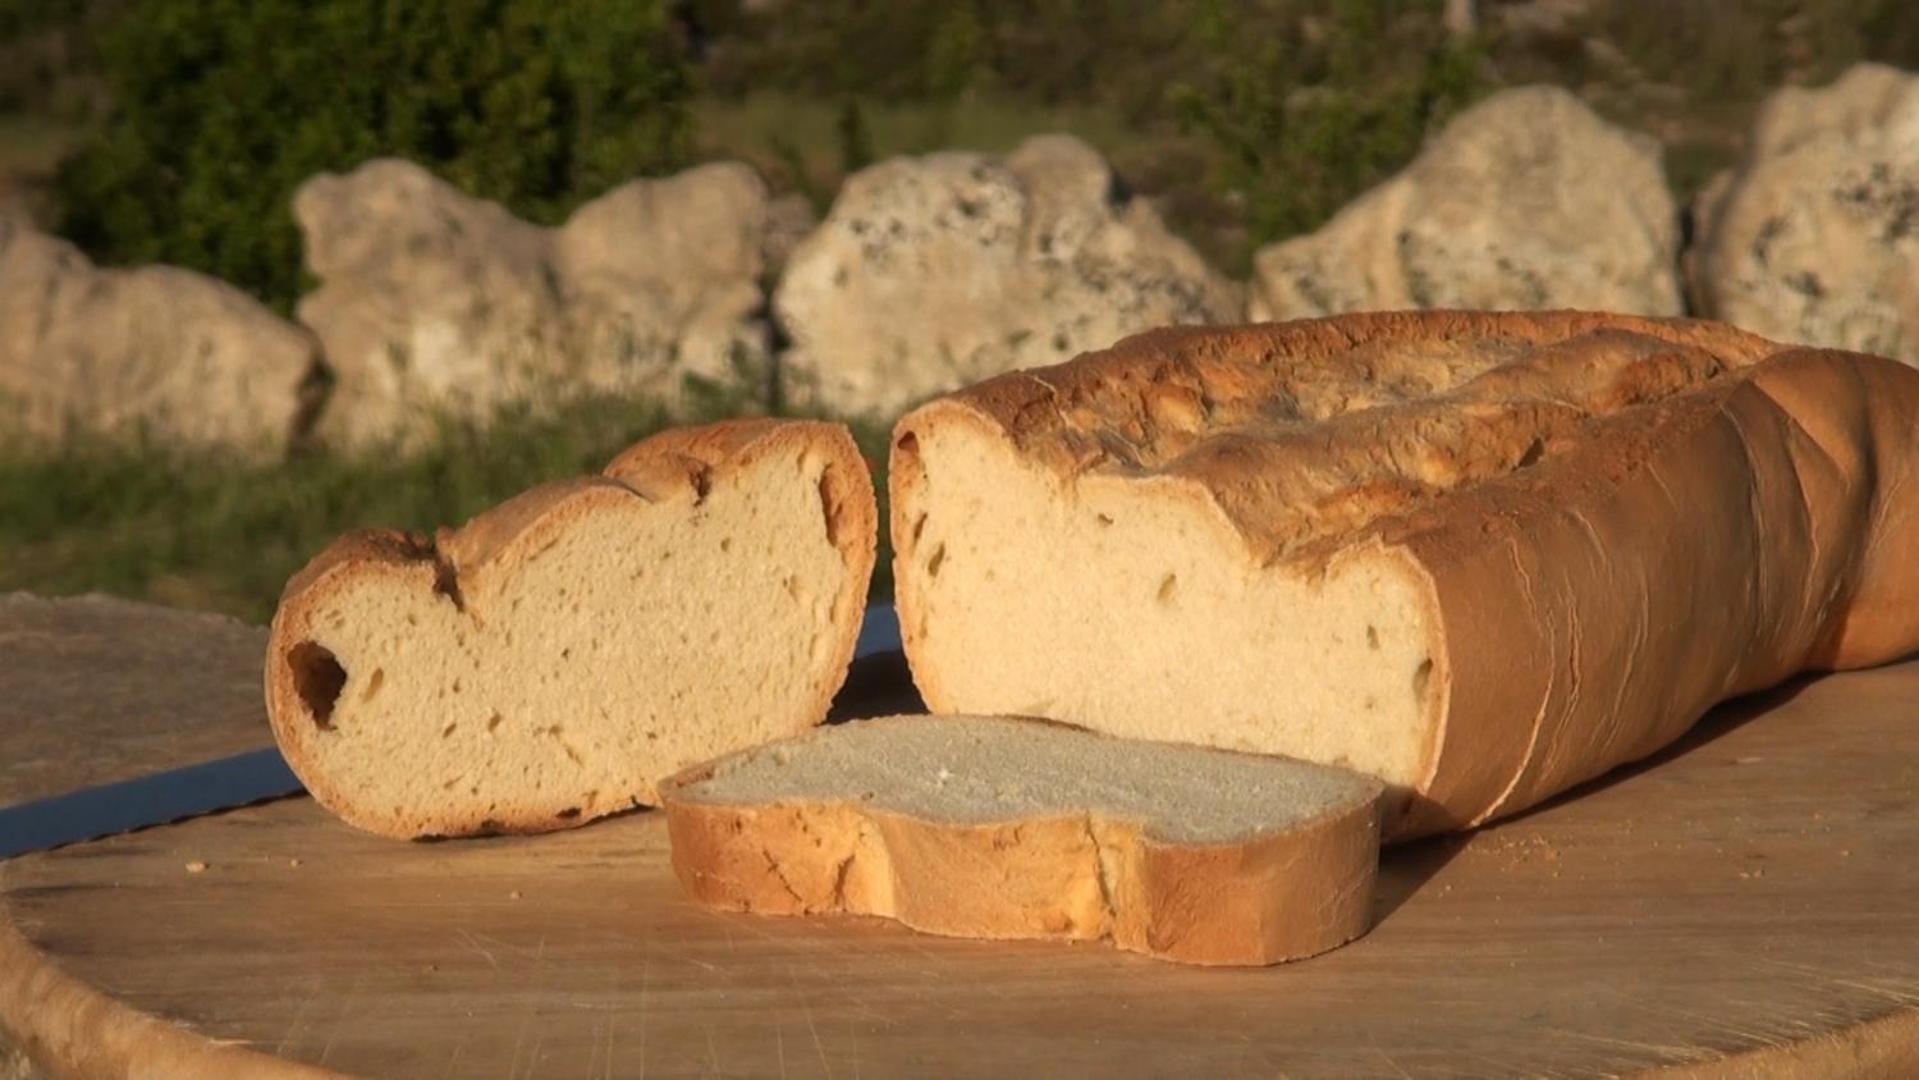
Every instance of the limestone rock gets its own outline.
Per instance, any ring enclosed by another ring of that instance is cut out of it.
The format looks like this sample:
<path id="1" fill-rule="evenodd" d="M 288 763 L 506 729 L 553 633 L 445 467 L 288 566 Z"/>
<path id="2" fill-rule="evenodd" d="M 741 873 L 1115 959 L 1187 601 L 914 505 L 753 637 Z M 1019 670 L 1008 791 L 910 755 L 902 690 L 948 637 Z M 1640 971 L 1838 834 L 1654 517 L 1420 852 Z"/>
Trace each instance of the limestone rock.
<path id="1" fill-rule="evenodd" d="M 1168 232 L 1149 205 L 1119 196 L 1110 168 L 1095 150 L 1068 136 L 1030 138 L 1004 161 L 959 152 L 881 162 L 849 178 L 824 223 L 793 252 L 775 296 L 775 314 L 791 343 L 781 374 L 792 397 L 850 414 L 890 414 L 913 402 L 1009 369 L 1057 362 L 1151 326 L 1232 321 L 1241 313 L 1239 289 L 1211 272 L 1191 248 Z"/>
<path id="2" fill-rule="evenodd" d="M 1534 309 L 1574 308 L 1657 315 L 1679 314 L 1682 306 L 1677 274 L 1678 218 L 1655 141 L 1611 126 L 1564 89 L 1540 86 L 1503 91 L 1459 115 L 1407 169 L 1349 205 L 1317 232 L 1266 247 L 1257 256 L 1251 315 L 1256 319 L 1286 319 L 1364 310 L 1421 308 Z"/>
<path id="3" fill-rule="evenodd" d="M 467 197 L 418 166 L 400 160 L 376 160 L 344 176 L 323 175 L 308 181 L 296 193 L 293 210 L 304 235 L 307 267 L 323 283 L 298 303 L 298 318 L 316 332 L 339 379 L 321 425 L 327 440 L 353 446 L 396 437 L 437 411 L 462 418 L 484 418 L 505 401 L 528 394 L 537 376 L 559 355 L 557 297 L 547 270 L 547 230 L 519 221 L 495 204 Z"/>
<path id="4" fill-rule="evenodd" d="M 664 180 L 634 180 L 579 208 L 556 234 L 552 266 L 561 287 L 569 348 L 581 359 L 581 375 L 593 388 L 624 389 L 631 373 L 669 360 L 671 371 L 723 382 L 738 372 L 765 376 L 768 349 L 761 282 L 770 235 L 771 217 L 767 186 L 750 167 L 735 162 L 702 166 Z"/>
<path id="5" fill-rule="evenodd" d="M 1779 90 L 1760 110 L 1747 160 L 1709 185 L 1694 206 L 1699 239 L 1687 263 L 1691 287 L 1702 312 L 1778 339 L 1871 352 L 1919 364 L 1919 76 L 1869 63 L 1856 66 L 1827 88 Z"/>
<path id="6" fill-rule="evenodd" d="M 148 438 L 163 444 L 225 449 L 250 457 L 277 457 L 304 430 L 324 391 L 325 380 L 312 337 L 232 287 L 198 273 L 168 266 L 98 269 L 74 246 L 10 218 L 0 222 L 0 441 L 19 439 L 44 444 L 87 435 Z"/>
<path id="7" fill-rule="evenodd" d="M 317 332 L 339 374 L 339 389 L 321 429 L 330 440 L 352 447 L 417 436 L 437 415 L 482 424 L 508 403 L 549 404 L 588 394 L 644 395 L 672 402 L 688 375 L 722 381 L 743 377 L 762 394 L 769 364 L 762 283 L 769 231 L 769 199 L 763 182 L 744 165 L 713 164 L 664 179 L 632 181 L 580 207 L 564 225 L 552 230 L 519 220 L 496 204 L 467 196 L 415 164 L 386 158 L 343 176 L 317 176 L 296 193 L 294 209 L 307 241 L 307 263 L 323 284 L 300 302 L 299 317 Z"/>

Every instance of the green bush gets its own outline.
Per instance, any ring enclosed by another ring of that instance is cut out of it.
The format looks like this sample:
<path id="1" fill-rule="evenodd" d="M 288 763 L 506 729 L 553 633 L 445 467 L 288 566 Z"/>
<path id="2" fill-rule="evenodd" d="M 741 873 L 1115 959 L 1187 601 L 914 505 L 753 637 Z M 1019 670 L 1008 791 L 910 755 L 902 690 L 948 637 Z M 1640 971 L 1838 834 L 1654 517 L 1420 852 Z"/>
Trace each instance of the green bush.
<path id="1" fill-rule="evenodd" d="M 102 132 L 61 171 L 62 231 L 108 262 L 164 261 L 215 273 L 285 310 L 300 290 L 300 245 L 288 204 L 296 185 L 319 171 L 347 169 L 373 156 L 400 155 L 426 165 L 468 192 L 503 202 L 523 216 L 547 222 L 625 178 L 677 167 L 687 156 L 687 73 L 681 40 L 663 0 L 560 0 L 537 4 L 494 0 L 168 0 L 134 5 L 98 42 L 100 68 L 115 104 Z"/>
<path id="2" fill-rule="evenodd" d="M 1267 33 L 1249 34 L 1234 5 L 1211 4 L 1196 25 L 1212 59 L 1198 77 L 1174 87 L 1171 100 L 1185 127 L 1216 142 L 1227 154 L 1226 184 L 1246 199 L 1249 229 L 1255 242 L 1279 239 L 1317 227 L 1346 203 L 1414 158 L 1427 132 L 1484 91 L 1474 43 L 1451 40 L 1432 16 L 1435 3 L 1400 0 L 1334 0 L 1315 17 L 1280 21 Z"/>
<path id="3" fill-rule="evenodd" d="M 975 0 L 875 3 L 870 0 L 825 0 L 754 7 L 739 0 L 686 0 L 686 10 L 704 43 L 701 65 L 707 90 L 725 98 L 774 91 L 831 99 L 852 95 L 879 102 L 949 103 L 969 93 L 985 92 L 1042 106 L 1099 104 L 1136 121 L 1151 121 L 1161 109 L 1162 91 L 1170 76 L 1191 66 L 1196 45 L 1189 31 L 1198 0 L 1012 0 Z M 1300 3 L 1246 5 L 1248 30 L 1260 31 L 1268 21 L 1287 18 Z"/>
<path id="4" fill-rule="evenodd" d="M 1429 130 L 1482 91 L 1483 50 L 1477 42 L 1451 40 L 1440 24 L 1440 0 L 1121 0 L 1092 5 L 1065 0 L 881 4 L 863 0 L 825 0 L 750 11 L 738 0 L 689 0 L 690 21 L 702 31 L 704 88 L 716 96 L 745 98 L 775 88 L 796 96 L 863 101 L 874 118 L 913 103 L 932 113 L 935 133 L 952 131 L 957 113 L 1012 103 L 1037 120 L 1047 108 L 1098 109 L 1123 135 L 1102 145 L 1129 177 L 1159 199 L 1171 222 L 1231 273 L 1243 273 L 1254 246 L 1317 226 L 1339 207 L 1413 158 Z M 805 147 L 783 145 L 778 156 L 789 172 L 801 172 Z"/>
<path id="5" fill-rule="evenodd" d="M 1694 102 L 1753 102 L 1788 82 L 1825 84 L 1855 62 L 1872 59 L 1908 67 L 1919 65 L 1919 5 L 1909 0 L 1660 0 L 1655 9 L 1649 0 L 1616 0 L 1587 11 L 1572 27 L 1577 34 L 1609 41 L 1647 78 L 1676 85 Z"/>

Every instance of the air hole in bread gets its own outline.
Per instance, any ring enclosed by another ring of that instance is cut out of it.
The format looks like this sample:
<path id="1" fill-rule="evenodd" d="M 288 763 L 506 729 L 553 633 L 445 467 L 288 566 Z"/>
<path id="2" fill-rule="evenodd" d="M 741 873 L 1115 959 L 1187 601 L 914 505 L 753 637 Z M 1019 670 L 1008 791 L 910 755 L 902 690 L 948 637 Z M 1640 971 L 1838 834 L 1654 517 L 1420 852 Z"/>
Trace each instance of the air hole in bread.
<path id="1" fill-rule="evenodd" d="M 494 732 L 502 724 L 504 719 L 501 713 L 495 711 L 490 716 L 487 722 L 487 731 L 490 733 Z"/>
<path id="2" fill-rule="evenodd" d="M 361 696 L 363 701 L 372 701 L 383 685 L 384 677 L 384 669 L 376 668 L 369 678 Z"/>
<path id="3" fill-rule="evenodd" d="M 829 542 L 839 546 L 842 540 L 844 511 L 840 480 L 836 469 L 829 465 L 822 470 L 818 484 L 818 491 L 827 538 Z"/>
<path id="4" fill-rule="evenodd" d="M 576 818 L 580 815 L 581 811 L 580 807 L 570 807 L 560 811 L 555 815 L 557 819 L 566 820 L 570 820 Z"/>
<path id="5" fill-rule="evenodd" d="M 938 545 L 926 564 L 926 573 L 929 578 L 937 577 L 945 559 L 946 551 L 945 544 Z"/>
<path id="6" fill-rule="evenodd" d="M 450 722 L 442 728 L 441 736 L 443 739 L 452 737 L 458 726 L 457 722 Z"/>
<path id="7" fill-rule="evenodd" d="M 331 716 L 347 680 L 347 673 L 331 651 L 313 641 L 303 641 L 289 650 L 286 660 L 292 674 L 296 692 L 317 726 L 325 730 L 332 730 Z"/>
<path id="8" fill-rule="evenodd" d="M 1097 513 L 1095 516 L 1099 524 L 1103 526 L 1109 526 L 1114 524 L 1114 519 L 1109 515 L 1102 513 Z"/>
<path id="9" fill-rule="evenodd" d="M 1156 597 L 1160 604 L 1171 604 L 1177 596 L 1177 574 L 1169 573 L 1163 577 L 1157 590 Z"/>
<path id="10" fill-rule="evenodd" d="M 1380 647 L 1380 638 L 1376 627 L 1372 625 L 1368 625 L 1366 629 L 1366 638 L 1369 648 L 1377 651 Z"/>
<path id="11" fill-rule="evenodd" d="M 730 553 L 732 546 L 732 541 L 731 537 L 723 537 L 719 544 L 720 550 L 724 553 Z"/>
<path id="12" fill-rule="evenodd" d="M 1413 691 L 1416 698 L 1423 701 L 1426 697 L 1433 661 L 1429 658 L 1422 661 L 1415 670 L 1412 680 Z"/>

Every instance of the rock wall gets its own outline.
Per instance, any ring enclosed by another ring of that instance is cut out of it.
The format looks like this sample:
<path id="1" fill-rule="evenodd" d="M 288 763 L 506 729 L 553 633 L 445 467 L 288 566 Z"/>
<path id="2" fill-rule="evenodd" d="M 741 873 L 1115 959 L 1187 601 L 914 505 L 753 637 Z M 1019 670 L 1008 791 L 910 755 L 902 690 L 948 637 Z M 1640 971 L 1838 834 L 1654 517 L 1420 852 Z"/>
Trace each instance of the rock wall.
<path id="1" fill-rule="evenodd" d="M 1778 339 L 1866 351 L 1919 363 L 1919 77 L 1879 65 L 1859 65 L 1824 89 L 1781 89 L 1761 109 L 1744 163 L 1712 181 L 1693 208 L 1699 240 L 1686 261 L 1689 281 L 1698 311 Z"/>
<path id="2" fill-rule="evenodd" d="M 786 242 L 763 181 L 743 164 L 711 164 L 663 180 L 634 180 L 579 208 L 563 226 L 552 230 L 520 221 L 496 204 L 469 197 L 414 164 L 385 158 L 343 175 L 322 175 L 301 186 L 293 208 L 305 237 L 308 266 L 322 283 L 299 304 L 299 318 L 316 332 L 339 376 L 321 434 L 338 445 L 363 446 L 418 436 L 438 415 L 481 424 L 510 402 L 550 403 L 585 394 L 616 394 L 674 399 L 688 376 L 741 384 L 749 395 L 763 398 L 771 372 L 762 283 L 769 249 Z"/>
<path id="3" fill-rule="evenodd" d="M 1057 362 L 1155 325 L 1236 321 L 1243 310 L 1238 288 L 1212 272 L 1189 246 L 1169 233 L 1149 204 L 1120 195 L 1106 161 L 1086 144 L 1064 135 L 1030 138 L 1003 161 L 960 152 L 889 160 L 850 177 L 822 225 L 795 250 L 775 296 L 775 313 L 791 344 L 781 363 L 790 398 L 846 414 L 895 414 L 913 402 L 1009 369 Z"/>
<path id="4" fill-rule="evenodd" d="M 98 269 L 75 247 L 10 218 L 0 220 L 0 441 L 54 444 L 74 435 L 144 438 L 160 443 L 227 449 L 248 457 L 269 458 L 282 454 L 309 424 L 322 396 L 325 378 L 314 338 L 228 285 L 197 273 L 170 267 Z"/>
<path id="5" fill-rule="evenodd" d="M 1566 90 L 1544 86 L 1504 90 L 1459 115 L 1408 168 L 1348 206 L 1317 232 L 1269 246 L 1258 253 L 1249 311 L 1254 320 L 1276 320 L 1365 310 L 1420 308 L 1544 309 L 1584 308 L 1657 315 L 1679 314 L 1683 308 L 1677 271 L 1679 220 L 1655 141 L 1608 124 Z"/>
<path id="6" fill-rule="evenodd" d="M 1685 252 L 1656 143 L 1608 124 L 1563 89 L 1508 89 L 1460 115 L 1403 172 L 1351 203 L 1320 230 L 1261 250 L 1249 297 L 1167 230 L 1149 203 L 1126 195 L 1099 153 L 1071 136 L 1032 137 L 1004 159 L 955 152 L 889 160 L 851 176 L 822 224 L 796 196 L 774 199 L 750 167 L 728 162 L 626 184 L 583 206 L 557 229 L 526 223 L 404 161 L 380 160 L 307 182 L 293 202 L 318 287 L 300 303 L 298 328 L 222 283 L 177 268 L 97 269 L 71 245 L 0 217 L 0 438 L 53 442 L 72 432 L 131 434 L 270 457 L 312 432 L 338 448 L 403 446 L 442 416 L 482 423 L 508 402 L 549 403 L 588 393 L 675 400 L 689 377 L 741 387 L 748 399 L 767 400 L 777 377 L 789 403 L 885 418 L 924 398 L 1008 369 L 1056 362 L 1149 327 L 1397 308 L 1585 308 L 1677 315 L 1682 264 L 1693 310 L 1778 338 L 1919 359 L 1919 75 L 1863 64 L 1825 88 L 1779 90 L 1758 114 L 1744 163 L 1714 180 L 1694 205 L 1695 240 Z"/>

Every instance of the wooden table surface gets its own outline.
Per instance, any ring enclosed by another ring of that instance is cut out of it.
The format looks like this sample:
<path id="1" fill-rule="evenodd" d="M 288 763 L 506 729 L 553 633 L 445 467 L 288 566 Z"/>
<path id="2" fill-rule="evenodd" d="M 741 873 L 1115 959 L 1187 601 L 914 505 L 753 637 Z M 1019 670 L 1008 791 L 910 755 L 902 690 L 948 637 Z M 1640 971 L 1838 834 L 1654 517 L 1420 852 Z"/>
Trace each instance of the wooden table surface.
<path id="1" fill-rule="evenodd" d="M 0 807 L 253 749 L 271 740 L 264 727 L 261 664 L 267 632 L 225 616 L 171 609 L 101 596 L 53 601 L 23 593 L 0 594 Z"/>
<path id="2" fill-rule="evenodd" d="M 299 798 L 0 863 L 0 1022 L 56 1068 L 270 1076 L 273 1061 L 386 1076 L 970 1075 L 1605 1076 L 1671 1069 L 1702 1076 L 1919 1076 L 1919 662 L 1792 685 L 1720 711 L 1674 751 L 1503 826 L 1387 852 L 1376 929 L 1354 945 L 1306 963 L 1259 970 L 1189 969 L 1090 945 L 976 943 L 921 936 L 882 921 L 775 919 L 708 912 L 683 900 L 669 873 L 662 819 L 642 812 L 551 836 L 407 845 L 355 833 Z M 259 705 L 237 726 L 230 692 L 256 679 L 260 635 L 230 623 L 133 606 L 0 602 L 0 761 L 30 761 L 22 789 L 39 793 L 56 773 L 91 782 L 231 751 L 266 737 Z M 23 640 L 36 662 L 13 664 Z M 156 665 L 112 658 L 174 656 Z"/>

